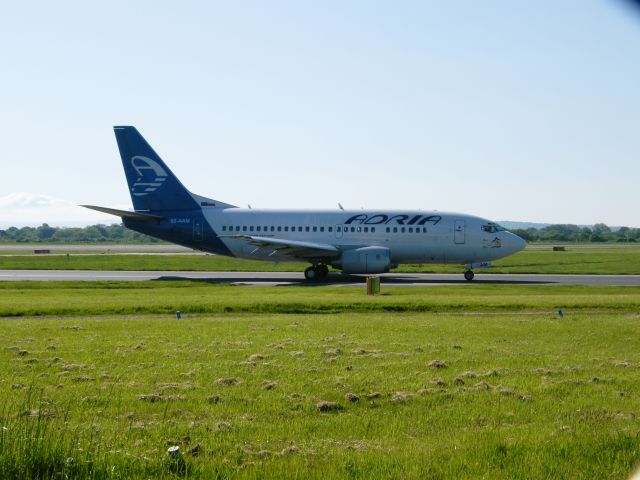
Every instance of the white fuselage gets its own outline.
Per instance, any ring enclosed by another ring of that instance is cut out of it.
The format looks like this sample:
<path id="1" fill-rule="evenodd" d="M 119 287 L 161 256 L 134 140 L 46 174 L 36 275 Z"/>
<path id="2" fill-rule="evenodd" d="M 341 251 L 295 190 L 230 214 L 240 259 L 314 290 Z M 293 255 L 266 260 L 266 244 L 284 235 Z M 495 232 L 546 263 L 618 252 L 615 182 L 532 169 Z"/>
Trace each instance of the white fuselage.
<path id="1" fill-rule="evenodd" d="M 521 238 L 480 217 L 456 213 L 432 211 L 382 211 L 370 210 L 348 211 L 322 211 L 268 210 L 233 208 L 212 209 L 202 208 L 205 219 L 234 256 L 249 259 L 267 259 L 275 261 L 300 260 L 270 248 L 260 248 L 232 236 L 247 235 L 331 245 L 343 251 L 361 247 L 380 246 L 390 250 L 392 264 L 415 263 L 470 264 L 495 260 L 512 254 L 523 249 L 526 244 Z"/>

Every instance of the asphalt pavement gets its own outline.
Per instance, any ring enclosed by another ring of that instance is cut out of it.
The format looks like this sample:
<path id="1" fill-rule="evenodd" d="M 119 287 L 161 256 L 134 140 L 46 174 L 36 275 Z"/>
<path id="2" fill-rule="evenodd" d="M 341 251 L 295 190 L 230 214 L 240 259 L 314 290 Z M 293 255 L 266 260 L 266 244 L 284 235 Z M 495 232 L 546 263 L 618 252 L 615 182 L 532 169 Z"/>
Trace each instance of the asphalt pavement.
<path id="1" fill-rule="evenodd" d="M 204 272 L 182 271 L 125 271 L 71 270 L 0 270 L 0 281 L 17 281 L 21 280 L 36 281 L 102 281 L 193 280 L 214 283 L 246 284 L 255 285 L 359 285 L 365 282 L 366 275 L 344 275 L 333 272 L 324 282 L 310 283 L 305 280 L 302 272 Z M 473 282 L 467 282 L 461 274 L 388 273 L 380 275 L 382 284 L 391 286 L 450 285 L 466 285 L 470 283 L 530 285 L 599 285 L 622 286 L 640 286 L 640 275 L 557 275 L 535 274 L 491 274 L 477 273 Z"/>

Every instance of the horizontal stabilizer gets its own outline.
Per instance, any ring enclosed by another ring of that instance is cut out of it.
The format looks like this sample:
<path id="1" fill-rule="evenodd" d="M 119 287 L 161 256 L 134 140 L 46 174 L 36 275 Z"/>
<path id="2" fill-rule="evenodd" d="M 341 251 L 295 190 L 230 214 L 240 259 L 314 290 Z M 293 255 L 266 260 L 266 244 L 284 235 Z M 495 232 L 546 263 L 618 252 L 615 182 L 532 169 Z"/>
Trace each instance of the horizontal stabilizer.
<path id="1" fill-rule="evenodd" d="M 83 207 L 105 213 L 137 221 L 146 222 L 154 221 L 158 222 L 164 219 L 164 217 L 156 215 L 134 212 L 122 210 L 90 205 L 80 205 Z"/>

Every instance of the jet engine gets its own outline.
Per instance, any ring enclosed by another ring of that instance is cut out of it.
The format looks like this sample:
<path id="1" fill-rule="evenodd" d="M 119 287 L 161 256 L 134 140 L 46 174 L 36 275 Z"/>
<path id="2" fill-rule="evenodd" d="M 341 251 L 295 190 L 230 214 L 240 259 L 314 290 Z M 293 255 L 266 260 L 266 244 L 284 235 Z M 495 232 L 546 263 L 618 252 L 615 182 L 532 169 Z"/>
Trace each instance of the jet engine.
<path id="1" fill-rule="evenodd" d="M 371 246 L 354 249 L 343 252 L 340 260 L 340 264 L 335 266 L 342 269 L 343 272 L 349 274 L 366 274 L 383 273 L 388 271 L 391 265 L 390 251 L 388 248 Z"/>

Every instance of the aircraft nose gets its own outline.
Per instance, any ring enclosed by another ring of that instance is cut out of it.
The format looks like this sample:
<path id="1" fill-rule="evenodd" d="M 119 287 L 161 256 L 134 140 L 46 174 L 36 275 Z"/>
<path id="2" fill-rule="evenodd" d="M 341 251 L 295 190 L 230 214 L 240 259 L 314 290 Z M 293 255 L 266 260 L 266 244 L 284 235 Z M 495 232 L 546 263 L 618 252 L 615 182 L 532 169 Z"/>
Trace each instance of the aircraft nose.
<path id="1" fill-rule="evenodd" d="M 514 253 L 518 252 L 522 250 L 527 246 L 527 242 L 523 239 L 517 235 L 510 232 L 509 239 L 509 246 L 513 253 Z"/>

